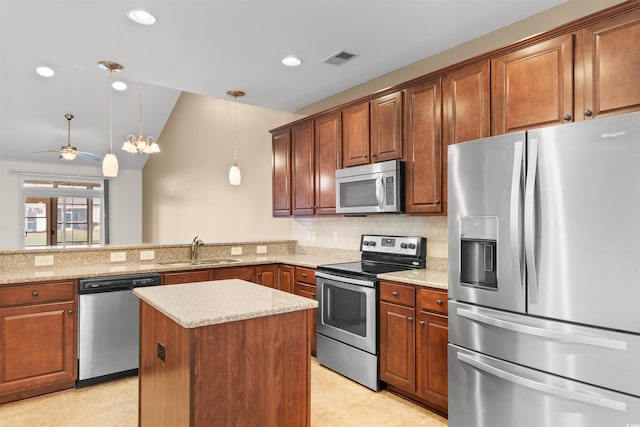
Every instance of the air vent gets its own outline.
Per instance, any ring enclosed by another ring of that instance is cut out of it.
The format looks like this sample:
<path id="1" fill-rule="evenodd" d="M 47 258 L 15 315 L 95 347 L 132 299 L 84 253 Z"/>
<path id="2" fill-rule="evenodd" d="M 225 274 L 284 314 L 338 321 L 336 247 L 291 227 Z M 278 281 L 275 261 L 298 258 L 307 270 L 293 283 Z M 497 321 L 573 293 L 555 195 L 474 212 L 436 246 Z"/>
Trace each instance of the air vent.
<path id="1" fill-rule="evenodd" d="M 341 65 L 350 60 L 357 55 L 350 53 L 349 53 L 343 50 L 340 51 L 323 60 L 322 62 L 325 63 L 333 65 Z"/>

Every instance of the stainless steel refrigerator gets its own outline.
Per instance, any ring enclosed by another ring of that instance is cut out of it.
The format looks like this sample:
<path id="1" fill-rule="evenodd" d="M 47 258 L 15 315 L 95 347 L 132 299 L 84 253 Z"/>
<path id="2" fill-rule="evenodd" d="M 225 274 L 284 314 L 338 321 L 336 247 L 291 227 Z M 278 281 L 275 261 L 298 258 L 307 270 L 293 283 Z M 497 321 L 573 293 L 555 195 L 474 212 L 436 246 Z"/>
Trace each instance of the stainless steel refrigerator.
<path id="1" fill-rule="evenodd" d="M 449 427 L 640 426 L 640 113 L 634 113 L 500 136 L 449 146 L 449 184 L 449 281 Z"/>

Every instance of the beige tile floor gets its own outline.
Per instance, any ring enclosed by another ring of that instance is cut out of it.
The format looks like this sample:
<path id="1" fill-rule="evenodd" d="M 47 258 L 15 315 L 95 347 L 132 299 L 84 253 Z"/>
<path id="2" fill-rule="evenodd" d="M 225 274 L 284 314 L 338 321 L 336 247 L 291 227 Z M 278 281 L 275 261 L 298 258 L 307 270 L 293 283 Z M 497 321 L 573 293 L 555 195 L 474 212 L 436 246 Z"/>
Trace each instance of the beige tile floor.
<path id="1" fill-rule="evenodd" d="M 0 405 L 0 427 L 130 427 L 137 426 L 137 376 L 79 389 L 72 389 L 18 402 Z M 386 391 L 375 393 L 321 366 L 312 358 L 311 421 L 312 426 L 408 426 L 447 427 L 447 420 Z"/>

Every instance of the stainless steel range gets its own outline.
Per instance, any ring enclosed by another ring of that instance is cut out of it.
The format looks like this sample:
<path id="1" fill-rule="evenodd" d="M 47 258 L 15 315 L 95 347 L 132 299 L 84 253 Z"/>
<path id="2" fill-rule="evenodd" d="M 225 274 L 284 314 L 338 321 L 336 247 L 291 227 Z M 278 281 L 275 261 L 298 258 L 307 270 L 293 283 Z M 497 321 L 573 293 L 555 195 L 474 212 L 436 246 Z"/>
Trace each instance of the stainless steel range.
<path id="1" fill-rule="evenodd" d="M 426 267 L 426 238 L 376 235 L 362 235 L 360 246 L 362 261 L 322 265 L 317 267 L 316 278 L 319 307 L 317 311 L 317 359 L 319 363 L 343 375 L 376 391 L 380 389 L 378 374 L 379 344 L 377 327 L 378 323 L 378 274 Z"/>

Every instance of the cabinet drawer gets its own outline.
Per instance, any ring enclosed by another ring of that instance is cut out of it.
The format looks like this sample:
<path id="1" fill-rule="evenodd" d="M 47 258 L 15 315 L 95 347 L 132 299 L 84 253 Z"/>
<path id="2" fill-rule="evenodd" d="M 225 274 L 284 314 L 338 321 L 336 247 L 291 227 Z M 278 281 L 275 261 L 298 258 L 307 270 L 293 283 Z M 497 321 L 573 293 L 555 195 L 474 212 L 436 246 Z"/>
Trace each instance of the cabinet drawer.
<path id="1" fill-rule="evenodd" d="M 298 282 L 310 283 L 315 285 L 316 281 L 315 274 L 315 270 L 310 268 L 300 267 L 295 267 L 295 281 Z"/>
<path id="2" fill-rule="evenodd" d="M 76 285 L 76 281 L 64 281 L 66 282 L 31 284 L 23 284 L 16 286 L 12 286 L 0 287 L 0 307 L 5 307 L 21 305 L 47 303 L 65 301 L 74 301 L 74 297 Z"/>
<path id="3" fill-rule="evenodd" d="M 200 270 L 177 272 L 162 273 L 162 285 L 168 285 L 179 284 L 196 282 L 209 281 L 213 279 L 212 270 L 209 269 L 205 270 Z"/>
<path id="4" fill-rule="evenodd" d="M 387 282 L 380 282 L 380 299 L 386 301 L 411 306 L 415 306 L 415 290 L 413 286 Z"/>
<path id="5" fill-rule="evenodd" d="M 295 294 L 307 297 L 314 299 L 316 299 L 316 286 L 300 282 L 296 282 L 295 287 Z"/>
<path id="6" fill-rule="evenodd" d="M 444 314 L 448 314 L 447 293 L 440 291 L 428 289 L 420 289 L 420 310 L 426 310 Z"/>

